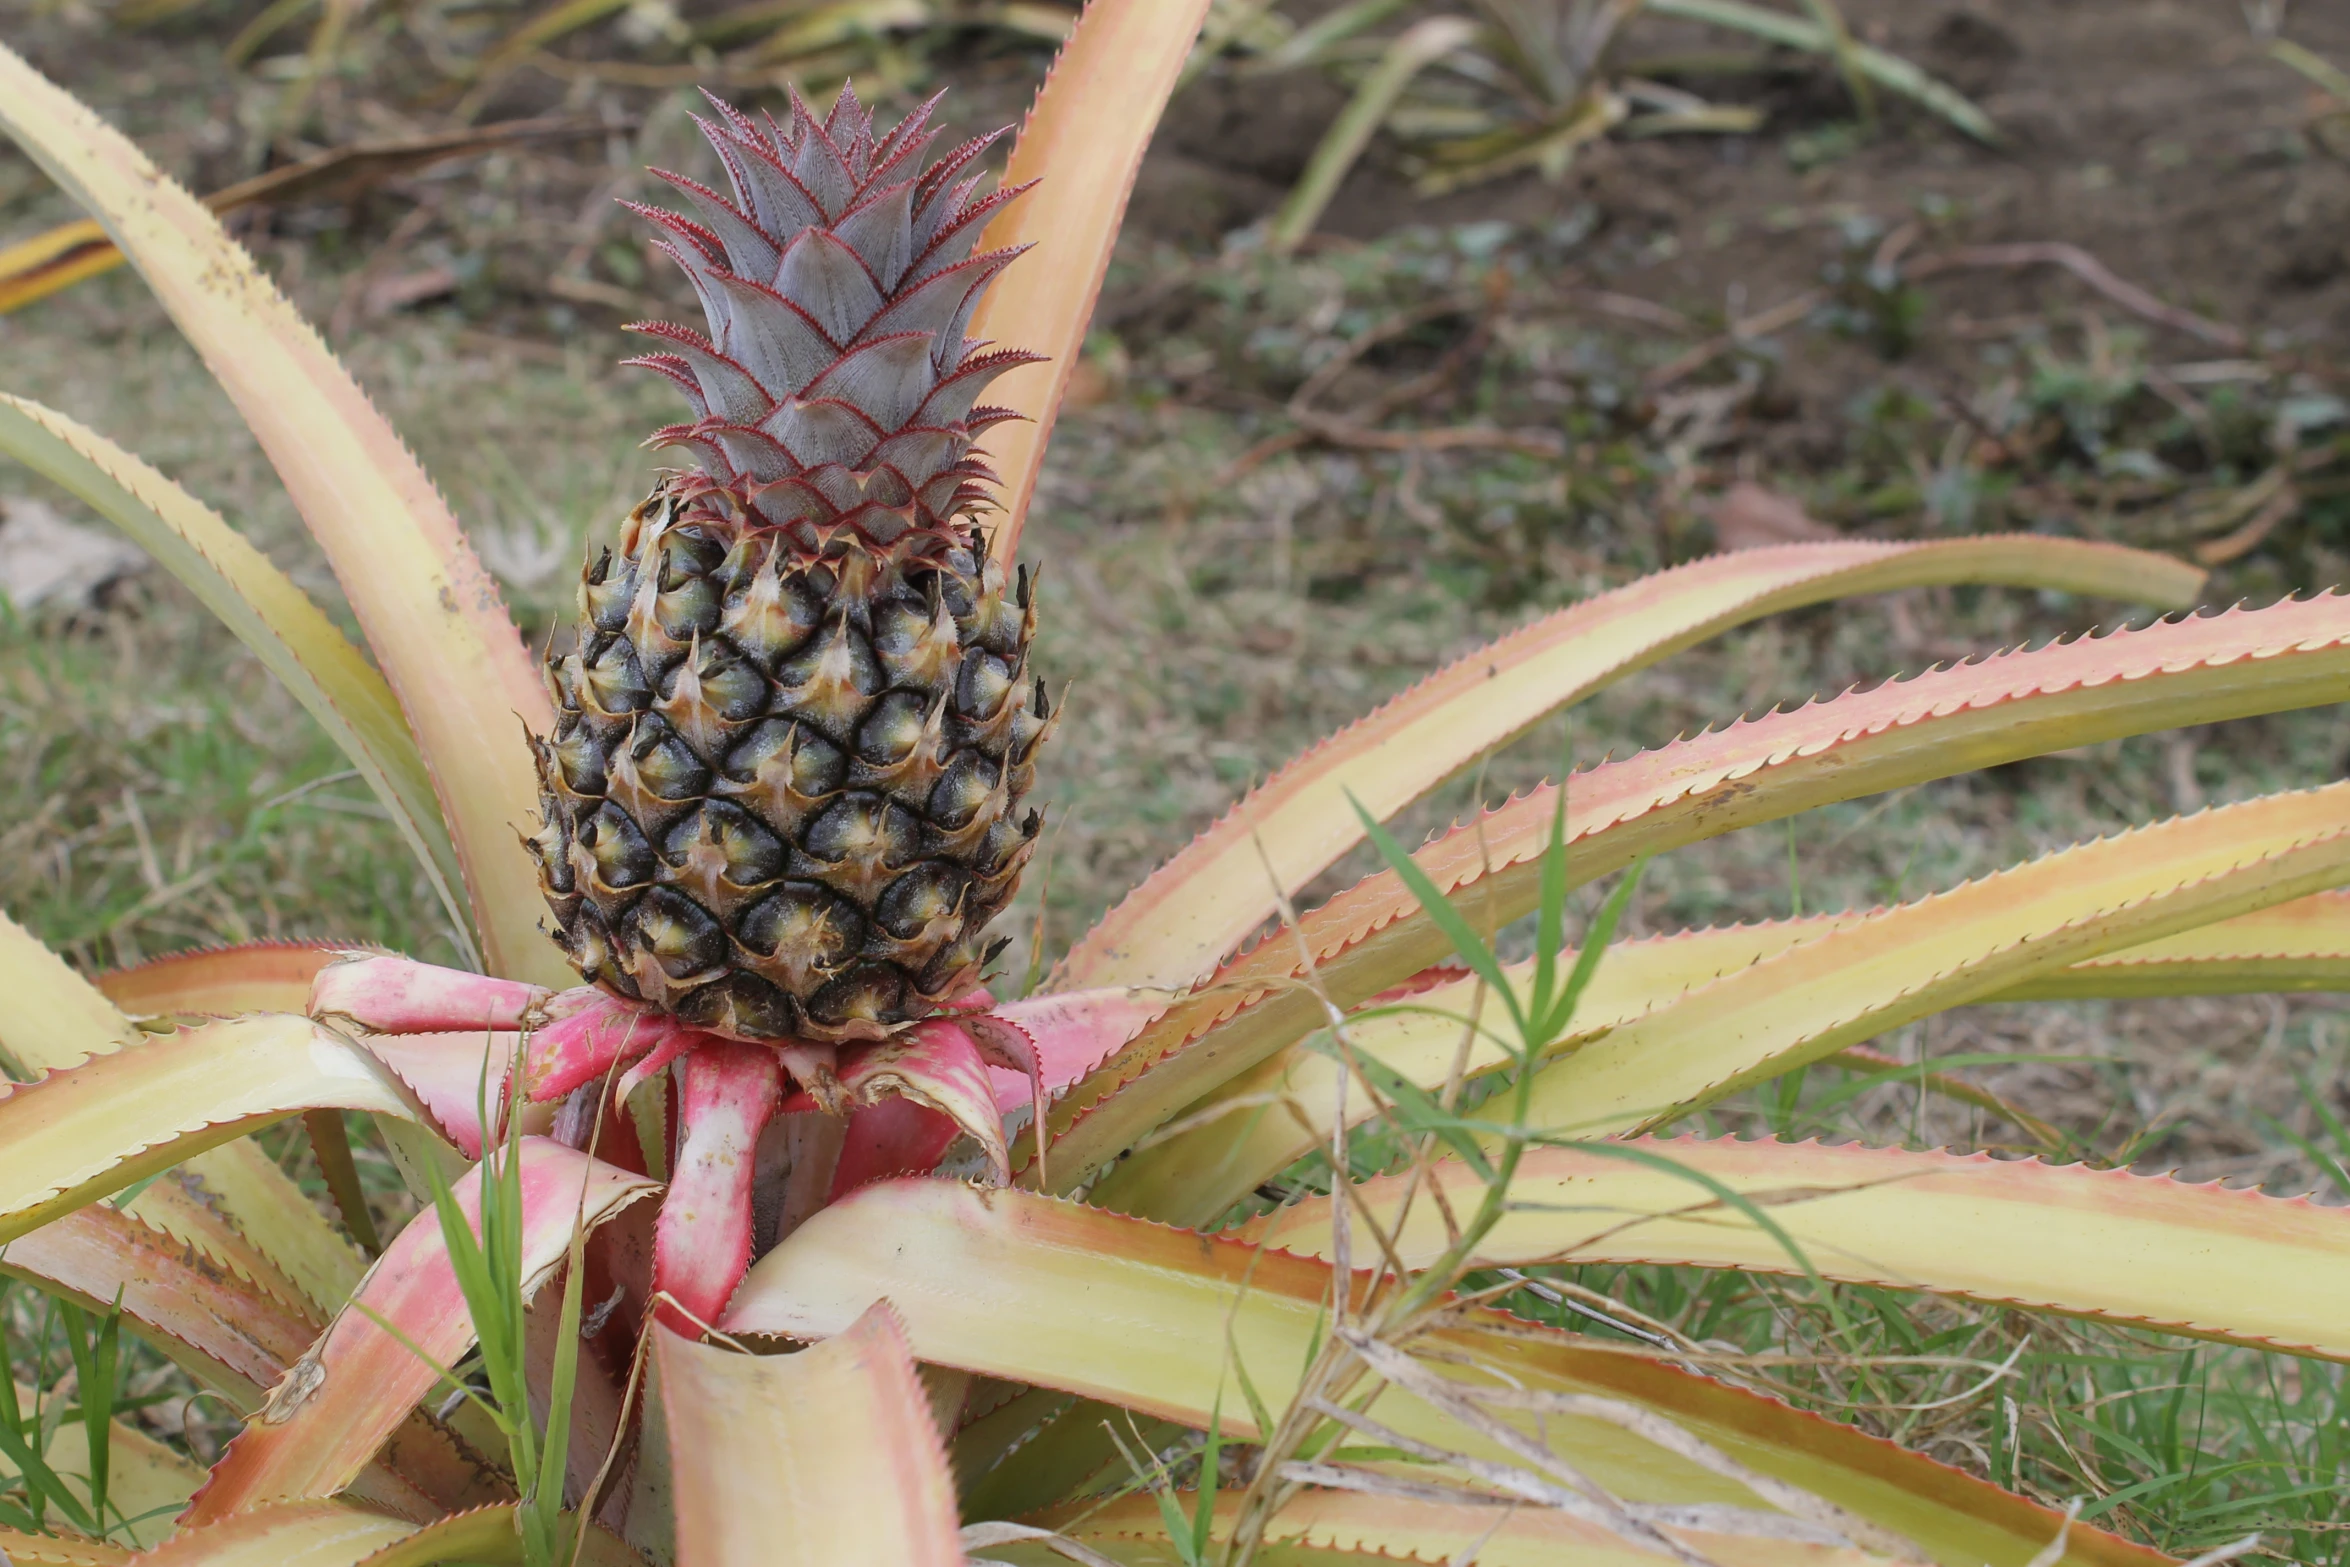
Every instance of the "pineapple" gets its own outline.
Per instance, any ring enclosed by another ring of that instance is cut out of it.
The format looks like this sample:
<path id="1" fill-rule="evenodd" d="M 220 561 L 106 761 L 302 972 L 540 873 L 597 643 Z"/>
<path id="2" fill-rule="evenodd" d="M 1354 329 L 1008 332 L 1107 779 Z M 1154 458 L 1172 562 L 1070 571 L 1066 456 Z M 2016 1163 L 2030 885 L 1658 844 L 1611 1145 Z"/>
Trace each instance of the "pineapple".
<path id="1" fill-rule="evenodd" d="M 987 216 L 1019 190 L 983 191 L 981 137 L 926 165 L 932 99 L 885 134 L 846 88 L 821 120 L 794 94 L 787 123 L 758 122 L 718 101 L 702 128 L 721 160 L 733 197 L 663 170 L 697 217 L 640 206 L 700 295 L 709 336 L 669 323 L 638 324 L 662 349 L 633 361 L 678 383 L 696 416 L 653 437 L 693 455 L 696 471 L 666 475 L 582 575 L 576 645 L 547 664 L 558 723 L 537 749 L 544 823 L 531 843 L 559 943 L 589 982 L 725 1038 L 839 1044 L 879 1040 L 973 992 L 996 951 L 984 931 L 1010 898 L 1040 825 L 1023 803 L 1054 714 L 1027 665 L 1036 612 L 1026 568 L 1009 584 L 976 522 L 992 479 L 973 443 L 1009 412 L 976 403 L 992 378 L 1035 356 L 977 345 L 963 335 L 982 289 L 1018 252 L 971 253 Z"/>

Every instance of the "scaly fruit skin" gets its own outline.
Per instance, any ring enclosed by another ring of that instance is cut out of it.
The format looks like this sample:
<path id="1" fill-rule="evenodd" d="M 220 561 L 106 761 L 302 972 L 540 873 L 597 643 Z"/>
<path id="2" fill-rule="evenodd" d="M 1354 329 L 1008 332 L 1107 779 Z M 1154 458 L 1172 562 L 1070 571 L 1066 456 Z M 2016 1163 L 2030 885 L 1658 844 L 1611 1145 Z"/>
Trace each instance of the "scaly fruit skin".
<path id="1" fill-rule="evenodd" d="M 665 478 L 583 575 L 576 646 L 548 664 L 558 724 L 538 749 L 544 824 L 532 843 L 559 941 L 586 979 L 711 1032 L 745 1040 L 876 1040 L 975 989 L 989 955 L 983 930 L 1010 898 L 1040 823 L 1020 806 L 1053 715 L 1026 664 L 1036 618 L 1025 570 L 1011 587 L 966 516 L 987 494 L 973 436 L 1006 413 L 973 407 L 978 388 L 1026 355 L 988 352 L 962 335 L 979 291 L 1011 254 L 968 255 L 985 214 L 1012 192 L 974 199 L 978 181 L 960 175 L 987 143 L 972 142 L 924 171 L 926 106 L 884 137 L 847 91 L 822 124 L 795 99 L 790 125 L 760 127 L 721 104 L 724 124 L 703 126 L 729 172 L 734 202 L 673 174 L 707 223 L 651 211 L 705 303 L 711 337 L 668 325 L 641 326 L 672 350 L 640 360 L 683 386 L 699 417 L 655 437 L 694 452 L 702 471 Z"/>

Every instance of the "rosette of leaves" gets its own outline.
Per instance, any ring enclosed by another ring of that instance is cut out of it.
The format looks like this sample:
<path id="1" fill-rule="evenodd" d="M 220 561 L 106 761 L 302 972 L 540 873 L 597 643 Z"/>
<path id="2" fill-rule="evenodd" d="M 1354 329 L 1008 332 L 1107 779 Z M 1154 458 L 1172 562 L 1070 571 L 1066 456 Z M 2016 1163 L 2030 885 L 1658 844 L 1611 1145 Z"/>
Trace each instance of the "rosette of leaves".
<path id="1" fill-rule="evenodd" d="M 0 443 L 139 537 L 268 661 L 351 756 L 468 932 L 479 973 L 286 945 L 197 953 L 91 979 L 1 926 L 13 1084 L 0 1097 L 0 1269 L 119 1322 L 249 1419 L 208 1474 L 167 1452 L 112 1451 L 111 1490 L 187 1498 L 155 1560 L 181 1563 L 1263 1561 L 2155 1563 L 2162 1553 L 1724 1376 L 1685 1344 L 1607 1345 L 1508 1314 L 1483 1283 L 1560 1258 L 1785 1273 L 2041 1309 L 2296 1357 L 2349 1358 L 2350 1224 L 2334 1209 L 2111 1170 L 1900 1149 L 1660 1137 L 1677 1119 L 1940 1009 L 1989 1000 L 2350 986 L 2349 784 L 2276 794 L 2083 843 L 1895 907 L 1614 941 L 1628 877 L 1590 929 L 1568 929 L 1573 892 L 1694 840 L 1967 770 L 2164 728 L 2337 702 L 2350 687 L 2350 601 L 2332 594 L 2019 650 L 1736 724 L 1575 774 L 1410 851 L 1379 824 L 1559 709 L 1733 624 L 1837 596 L 1963 581 L 2186 606 L 2201 575 L 2166 557 L 2041 536 L 1783 546 L 1706 559 L 1551 613 L 1448 667 L 1285 767 L 1115 906 L 1031 995 L 999 1004 L 1031 1043 L 1033 1072 L 900 1073 L 901 1093 L 807 1107 L 789 1139 L 751 1138 L 672 1061 L 549 1110 L 529 1103 L 533 1044 L 571 973 L 543 930 L 540 870 L 515 834 L 539 801 L 531 747 L 554 723 L 535 664 L 439 494 L 342 368 L 212 219 L 123 139 L 12 55 L 0 55 L 0 124 L 108 227 L 251 424 L 356 610 L 372 662 L 243 538 L 154 469 L 57 410 L 0 402 Z M 1023 128 L 1005 181 L 1043 183 L 993 220 L 983 250 L 1036 242 L 1053 264 L 1008 269 L 969 332 L 1038 351 L 992 393 L 1030 419 L 986 432 L 1002 503 L 987 545 L 1013 563 L 1046 438 L 1143 148 L 1205 5 L 1094 0 Z M 434 1201 L 369 1262 L 249 1138 L 300 1116 L 331 1175 L 348 1113 L 370 1118 Z M 114 1525 L 0 1535 L 16 1563 L 121 1562 Z M 1250 1194 L 1317 1154 L 1348 1189 L 1263 1214 Z M 1386 867 L 1316 908 L 1292 900 L 1366 841 Z M 1001 1150 L 992 1182 L 964 1179 L 963 1138 Z M 1491 933 L 1525 918 L 1534 956 L 1504 964 Z M 1359 1172 L 1349 1139 L 1377 1130 L 1394 1156 Z"/>

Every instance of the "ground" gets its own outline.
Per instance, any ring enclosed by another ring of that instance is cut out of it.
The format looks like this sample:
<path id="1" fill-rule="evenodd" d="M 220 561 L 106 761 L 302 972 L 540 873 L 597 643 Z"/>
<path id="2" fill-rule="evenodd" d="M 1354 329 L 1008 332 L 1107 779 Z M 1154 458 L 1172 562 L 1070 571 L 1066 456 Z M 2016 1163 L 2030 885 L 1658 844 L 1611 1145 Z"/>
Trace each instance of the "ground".
<path id="1" fill-rule="evenodd" d="M 2350 315 L 2350 120 L 2222 0 L 2022 0 L 1918 7 L 1852 0 L 1852 30 L 1971 93 L 2001 133 L 1989 146 L 1892 97 L 1863 125 L 1831 66 L 1677 24 L 1642 22 L 1623 41 L 1625 65 L 1766 113 L 1757 134 L 1602 142 L 1555 183 L 1529 176 L 1422 200 L 1396 145 L 1376 143 L 1297 257 L 1268 257 L 1256 238 L 1345 94 L 1317 75 L 1211 70 L 1179 100 L 1152 154 L 1025 547 L 1043 571 L 1042 669 L 1071 696 L 1045 776 L 1049 853 L 1009 917 L 1011 990 L 1267 770 L 1439 665 L 1529 618 L 1713 548 L 1781 536 L 1922 537 L 2015 527 L 2146 545 L 2212 560 L 2208 606 L 2336 585 L 2350 564 L 2350 462 L 2339 354 Z M 685 308 L 612 199 L 649 197 L 643 159 L 701 172 L 682 88 L 581 70 L 622 44 L 580 36 L 483 99 L 481 116 L 569 115 L 584 132 L 391 180 L 361 197 L 245 216 L 244 233 L 438 475 L 534 639 L 558 627 L 584 543 L 607 535 L 662 461 L 637 443 L 672 412 L 666 387 L 618 368 L 630 317 Z M 284 935 L 365 937 L 445 960 L 454 949 L 389 827 L 293 703 L 180 590 L 150 573 L 88 609 L 10 619 L 0 643 L 0 906 L 93 970 L 201 942 Z M 2087 836 L 2343 772 L 2350 727 L 2329 709 L 2097 747 L 1832 809 L 1671 856 L 1651 871 L 1630 918 L 1635 933 L 1911 897 Z M 2106 1158 L 2342 1199 L 2320 1154 L 2343 1098 L 2350 1020 L 2326 997 L 1966 1008 L 1877 1041 L 1897 1058 L 1968 1056 L 1972 1078 L 2055 1121 Z M 1410 837 L 1549 774 L 1818 693 L 2144 614 L 2138 607 L 1997 590 L 1930 590 L 1806 611 L 1727 636 L 1621 684 L 1407 815 Z M 223 510 L 325 601 L 335 591 L 254 446 L 134 277 L 120 271 L 0 319 L 0 388 L 57 405 L 127 443 Z M 252 173 L 291 67 L 230 70 L 219 51 L 245 10 L 216 4 L 137 30 L 76 6 L 10 22 L 7 37 L 201 189 Z M 1802 1107 L 1736 1105 L 1724 1125 L 2002 1146 L 2014 1131 L 1891 1082 L 1844 1100 L 1818 1080 Z M 396 136 L 439 123 L 413 52 L 387 21 L 356 69 L 320 84 L 299 129 L 315 143 Z M 984 33 L 956 40 L 936 61 L 964 128 L 1013 115 L 1044 57 Z M 0 157 L 0 237 L 23 237 L 70 214 L 27 162 Z M 2350 63 L 2350 10 L 2298 7 L 2284 32 L 2320 57 Z M 2002 252 L 2014 244 L 2065 244 L 2159 304 Z M 1946 1457 L 1988 1468 L 1977 1429 L 1954 1427 Z M 2193 1543 L 2127 1508 L 2105 1520 Z M 1358 855 L 1314 890 L 1323 896 L 1371 864 Z"/>

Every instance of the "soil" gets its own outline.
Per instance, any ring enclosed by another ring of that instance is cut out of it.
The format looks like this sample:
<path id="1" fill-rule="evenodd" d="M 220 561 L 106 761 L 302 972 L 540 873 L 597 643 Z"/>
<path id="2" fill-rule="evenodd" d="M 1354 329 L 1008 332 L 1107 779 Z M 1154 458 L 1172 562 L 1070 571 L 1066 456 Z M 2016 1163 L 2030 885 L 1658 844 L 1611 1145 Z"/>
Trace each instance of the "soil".
<path id="1" fill-rule="evenodd" d="M 1383 140 L 1348 178 L 1322 226 L 1323 243 L 1369 239 L 1405 226 L 1502 221 L 1537 229 L 1589 210 L 1599 225 L 1581 263 L 1606 284 L 1704 319 L 1750 315 L 1816 284 L 1862 231 L 1881 234 L 1924 216 L 1937 242 L 2069 241 L 2167 301 L 2250 331 L 2260 345 L 2321 351 L 2350 329 L 2350 127 L 2318 89 L 2271 58 L 2230 0 L 1968 0 L 1961 4 L 1850 0 L 1843 7 L 1855 36 L 1920 64 L 1974 98 L 2000 129 L 1998 145 L 1979 145 L 1910 103 L 1881 94 L 1875 133 L 1847 136 L 1854 109 L 1829 64 L 1689 24 L 1641 18 L 1618 42 L 1625 66 L 1745 50 L 1755 70 L 1664 79 L 1717 100 L 1764 109 L 1760 133 L 1609 141 L 1587 149 L 1561 182 L 1521 176 L 1433 198 L 1417 195 Z M 1127 246 L 1211 250 L 1273 211 L 1344 99 L 1340 88 L 1311 72 L 1272 76 L 1212 71 L 1175 101 L 1144 167 L 1129 214 Z M 216 59 L 223 19 L 200 7 L 161 29 L 97 31 L 89 14 L 70 8 L 10 23 L 10 43 L 125 124 L 190 183 L 212 188 L 253 172 L 258 111 Z M 2087 297 L 2073 279 L 2047 268 L 1944 275 L 1932 287 L 1963 325 L 1959 336 L 1928 334 L 1915 357 L 1927 374 L 1970 351 L 1963 323 L 2074 309 Z M 974 128 L 1015 118 L 1044 58 L 976 40 L 940 61 L 949 124 Z M 582 110 L 617 126 L 661 115 L 662 90 L 524 72 L 483 105 L 481 119 Z M 431 119 L 430 109 L 327 84 L 319 110 L 331 127 L 379 137 Z M 1793 396 L 1831 403 L 1881 366 L 1857 346 L 1849 353 L 1806 353 L 1786 368 Z M 2329 60 L 2350 59 L 2350 7 L 2304 4 L 2289 12 L 2289 36 Z M 584 39 L 566 53 L 611 58 L 612 40 Z M 584 170 L 609 177 L 612 158 L 584 158 Z M 1330 6 L 1318 0 L 1286 9 L 1302 19 Z M 7 195 L 38 188 L 20 167 Z"/>
<path id="2" fill-rule="evenodd" d="M 1431 199 L 1415 195 L 1389 147 L 1356 168 L 1322 226 L 1333 239 L 1368 239 L 1402 226 L 1502 219 L 1534 229 L 1567 220 L 1588 203 L 1599 222 L 1582 264 L 1603 284 L 1710 321 L 1756 314 L 1813 286 L 1855 246 L 1925 217 L 1935 244 L 2067 241 L 2168 302 L 2245 329 L 2259 345 L 2330 357 L 2350 333 L 2350 134 L 2312 128 L 2335 104 L 2271 58 L 2227 0 L 1977 0 L 1960 5 L 1854 0 L 1843 7 L 1857 36 L 1921 64 L 1974 98 L 2001 130 L 1998 146 L 1979 145 L 1909 103 L 1884 99 L 1880 133 L 1848 144 L 1819 133 L 1846 126 L 1853 108 L 1823 64 L 1783 55 L 1774 73 L 1681 82 L 1692 90 L 1769 110 L 1760 135 L 1607 142 L 1590 149 L 1557 185 L 1529 176 Z M 1291 79 L 1272 93 L 1258 77 L 1209 78 L 1176 103 L 1137 189 L 1128 232 L 1198 247 L 1268 215 L 1294 181 L 1341 97 L 1329 84 Z M 1934 385 L 1974 379 L 1979 325 L 2019 316 L 2068 317 L 2086 306 L 2127 318 L 2054 268 L 1945 273 L 1931 284 L 1937 311 L 1900 373 Z M 1834 419 L 1855 392 L 1887 374 L 1883 360 L 1865 345 L 1812 338 L 1785 362 L 1781 392 L 1800 409 Z M 2350 7 L 2305 4 L 2289 13 L 2289 35 L 2329 60 L 2350 59 Z M 1625 59 L 1723 45 L 1724 34 L 1651 21 L 1635 25 L 1619 51 Z M 2216 353 L 2194 336 L 2166 334 L 2162 346 L 2176 356 Z"/>

